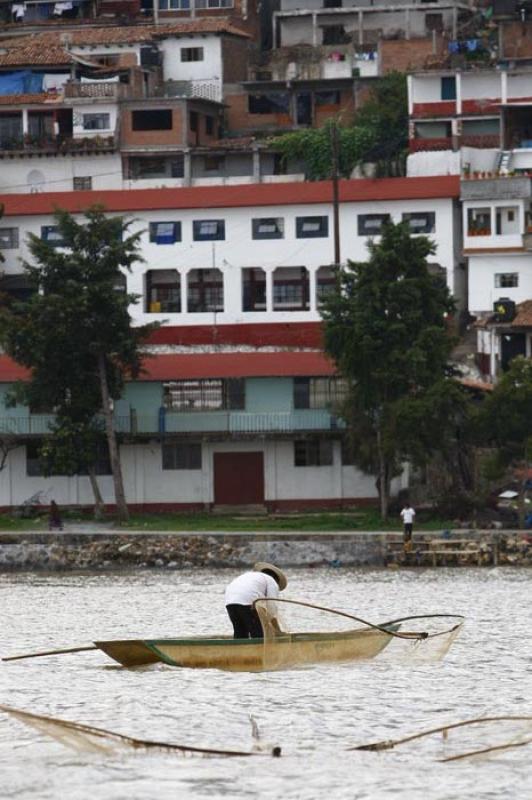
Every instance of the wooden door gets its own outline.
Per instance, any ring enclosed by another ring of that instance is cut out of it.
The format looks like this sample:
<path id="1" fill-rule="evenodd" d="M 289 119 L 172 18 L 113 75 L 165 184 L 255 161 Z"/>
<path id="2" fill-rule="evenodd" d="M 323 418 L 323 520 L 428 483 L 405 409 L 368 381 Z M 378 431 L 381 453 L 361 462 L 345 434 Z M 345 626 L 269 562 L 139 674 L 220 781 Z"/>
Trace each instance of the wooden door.
<path id="1" fill-rule="evenodd" d="M 235 505 L 262 504 L 264 500 L 264 465 L 262 452 L 250 452 L 230 453 L 219 452 L 214 454 L 214 501 L 216 505 Z"/>

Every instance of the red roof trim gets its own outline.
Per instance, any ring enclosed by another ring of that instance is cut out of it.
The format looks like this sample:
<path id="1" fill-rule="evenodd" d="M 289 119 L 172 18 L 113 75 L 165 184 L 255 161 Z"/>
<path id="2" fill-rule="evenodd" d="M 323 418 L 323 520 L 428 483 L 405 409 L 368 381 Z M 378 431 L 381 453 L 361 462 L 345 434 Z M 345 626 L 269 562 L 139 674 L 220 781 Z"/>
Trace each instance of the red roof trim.
<path id="1" fill-rule="evenodd" d="M 264 377 L 325 376 L 334 375 L 336 371 L 334 365 L 321 351 L 279 351 L 278 352 L 258 353 L 251 352 L 243 353 L 175 354 L 150 355 L 144 359 L 143 371 L 137 380 L 144 381 L 165 381 L 185 379 Z M 0 383 L 11 383 L 18 380 L 27 380 L 30 373 L 7 356 L 0 356 Z"/>
<path id="2" fill-rule="evenodd" d="M 59 192 L 32 194 L 0 194 L 5 216 L 50 214 L 58 207 L 74 213 L 81 212 L 95 203 L 103 204 L 108 211 L 129 212 L 164 209 L 220 208 L 332 203 L 332 183 L 328 181 L 318 182 L 306 182 L 175 188 L 98 191 Z M 430 177 L 340 180 L 340 202 L 386 201 L 411 199 L 458 198 L 460 191 L 460 176 L 436 176 Z"/>
<path id="3" fill-rule="evenodd" d="M 287 351 L 283 352 L 259 353 L 172 354 L 151 356 L 145 359 L 143 364 L 144 372 L 138 378 L 142 381 L 151 381 L 212 378 L 275 377 L 316 376 L 334 375 L 336 371 L 334 365 L 323 353 L 315 351 Z"/>

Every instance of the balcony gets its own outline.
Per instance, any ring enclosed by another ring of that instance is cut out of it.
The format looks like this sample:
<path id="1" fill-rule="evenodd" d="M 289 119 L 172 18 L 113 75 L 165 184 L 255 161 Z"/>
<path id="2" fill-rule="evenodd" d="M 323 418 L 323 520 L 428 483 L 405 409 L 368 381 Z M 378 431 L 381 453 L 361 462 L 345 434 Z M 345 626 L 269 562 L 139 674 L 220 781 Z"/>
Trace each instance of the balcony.
<path id="1" fill-rule="evenodd" d="M 96 136 L 79 138 L 69 137 L 42 137 L 26 136 L 18 138 L 0 140 L 0 158 L 17 157 L 35 153 L 47 154 L 83 152 L 94 153 L 111 152 L 115 151 L 118 145 L 118 138 L 114 135 L 108 136 Z"/>
<path id="2" fill-rule="evenodd" d="M 425 138 L 410 139 L 409 144 L 409 149 L 411 153 L 426 151 L 451 150 L 453 149 L 453 137 L 447 137 Z"/>
<path id="3" fill-rule="evenodd" d="M 124 99 L 129 96 L 128 91 L 130 89 L 129 85 L 120 83 L 108 83 L 100 81 L 90 82 L 76 82 L 68 81 L 64 87 L 64 93 L 65 99 L 91 99 L 114 100 Z"/>
<path id="4" fill-rule="evenodd" d="M 135 436 L 152 436 L 172 434 L 194 435 L 211 434 L 239 435 L 246 436 L 273 434 L 284 434 L 341 430 L 345 428 L 345 423 L 328 410 L 318 409 L 281 412 L 256 413 L 236 411 L 174 412 L 155 411 L 148 415 L 137 415 L 133 409 L 129 416 L 116 416 L 114 420 L 115 431 L 119 434 Z M 40 415 L 36 414 L 23 417 L 0 417 L 0 434 L 24 437 L 38 437 L 50 434 L 50 427 L 54 420 L 54 415 Z"/>

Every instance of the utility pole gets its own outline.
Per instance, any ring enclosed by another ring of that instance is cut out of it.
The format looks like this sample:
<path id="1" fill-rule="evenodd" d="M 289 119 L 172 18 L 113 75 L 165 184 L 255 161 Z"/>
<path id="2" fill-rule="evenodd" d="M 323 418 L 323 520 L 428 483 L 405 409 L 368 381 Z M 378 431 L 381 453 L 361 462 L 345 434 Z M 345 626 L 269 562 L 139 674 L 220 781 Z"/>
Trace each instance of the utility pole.
<path id="1" fill-rule="evenodd" d="M 331 136 L 332 166 L 331 175 L 333 195 L 333 225 L 334 247 L 334 265 L 339 268 L 341 262 L 340 241 L 339 204 L 339 152 L 338 125 L 336 120 L 331 128 Z"/>

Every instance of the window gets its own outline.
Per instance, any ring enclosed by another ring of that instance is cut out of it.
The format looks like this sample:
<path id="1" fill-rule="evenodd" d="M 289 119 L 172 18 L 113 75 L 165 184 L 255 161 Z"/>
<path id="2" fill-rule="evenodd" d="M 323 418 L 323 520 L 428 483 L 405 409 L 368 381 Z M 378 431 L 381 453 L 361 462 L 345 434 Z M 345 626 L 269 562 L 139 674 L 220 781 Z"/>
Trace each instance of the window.
<path id="1" fill-rule="evenodd" d="M 488 206 L 483 208 L 470 208 L 467 212 L 467 236 L 487 236 L 491 235 L 491 210 Z"/>
<path id="2" fill-rule="evenodd" d="M 152 222 L 149 226 L 150 242 L 160 245 L 171 244 L 181 241 L 181 222 Z"/>
<path id="3" fill-rule="evenodd" d="M 73 189 L 76 191 L 92 190 L 92 177 L 88 176 L 82 177 L 73 177 Z"/>
<path id="4" fill-rule="evenodd" d="M 303 377 L 301 378 L 294 378 L 293 390 L 294 389 L 293 401 L 295 409 L 323 409 L 337 406 L 345 399 L 347 392 L 347 385 L 344 379 L 333 377 L 317 377 L 311 378 Z"/>
<path id="5" fill-rule="evenodd" d="M 164 443 L 162 446 L 162 470 L 200 470 L 202 467 L 202 447 L 201 443 L 188 442 L 184 443 L 177 442 L 175 443 Z"/>
<path id="6" fill-rule="evenodd" d="M 95 131 L 98 130 L 110 130 L 110 113 L 90 113 L 82 115 L 83 123 L 83 129 Z"/>
<path id="7" fill-rule="evenodd" d="M 189 115 L 189 126 L 191 131 L 197 133 L 199 129 L 199 116 L 197 112 L 191 111 Z"/>
<path id="8" fill-rule="evenodd" d="M 326 440 L 316 439 L 314 440 L 296 440 L 294 443 L 294 464 L 296 467 L 319 466 L 331 466 L 333 463 L 333 444 L 331 440 Z"/>
<path id="9" fill-rule="evenodd" d="M 253 312 L 266 311 L 266 276 L 264 270 L 257 268 L 244 268 L 242 271 L 242 310 L 246 312 Z"/>
<path id="10" fill-rule="evenodd" d="M 328 236 L 328 217 L 324 216 L 318 216 L 314 217 L 296 217 L 296 238 L 319 238 Z"/>
<path id="11" fill-rule="evenodd" d="M 60 232 L 58 226 L 41 226 L 41 239 L 45 241 L 49 244 L 55 246 L 64 246 L 64 241 Z"/>
<path id="12" fill-rule="evenodd" d="M 390 214 L 368 214 L 364 215 L 358 215 L 358 236 L 367 236 L 380 235 L 383 225 L 390 221 Z"/>
<path id="13" fill-rule="evenodd" d="M 163 130 L 172 130 L 172 113 L 171 109 L 152 109 L 144 110 L 132 111 L 132 131 L 138 131 Z"/>
<path id="14" fill-rule="evenodd" d="M 40 455 L 40 451 L 42 446 L 42 442 L 34 441 L 26 444 L 26 475 L 29 477 L 40 477 L 44 475 L 43 464 Z"/>
<path id="15" fill-rule="evenodd" d="M 19 229 L 15 227 L 9 227 L 5 228 L 0 228 L 0 250 L 7 249 L 17 249 L 19 246 Z"/>
<path id="16" fill-rule="evenodd" d="M 519 285 L 519 273 L 495 273 L 495 288 L 517 288 Z"/>
<path id="17" fill-rule="evenodd" d="M 165 383 L 163 387 L 163 405 L 169 411 L 207 411 L 230 410 L 245 410 L 245 380 L 241 378 L 229 379 L 182 380 Z"/>
<path id="18" fill-rule="evenodd" d="M 190 4 L 191 0 L 159 0 L 159 10 L 190 10 Z"/>
<path id="19" fill-rule="evenodd" d="M 180 52 L 181 62 L 198 62 L 204 60 L 204 47 L 184 47 L 186 48 L 181 48 Z"/>
<path id="20" fill-rule="evenodd" d="M 196 0 L 195 5 L 196 9 L 225 8 L 232 8 L 234 4 L 233 0 Z"/>
<path id="21" fill-rule="evenodd" d="M 343 466 L 354 466 L 355 464 L 354 454 L 353 447 L 349 439 L 345 438 L 341 440 L 341 462 Z"/>
<path id="22" fill-rule="evenodd" d="M 317 302 L 320 303 L 325 300 L 328 296 L 334 292 L 337 284 L 335 267 L 325 266 L 319 268 L 316 273 L 316 294 Z"/>
<path id="23" fill-rule="evenodd" d="M 147 313 L 181 313 L 181 290 L 180 277 L 177 271 L 169 269 L 168 270 L 161 269 L 157 270 L 149 270 L 146 274 L 146 309 Z"/>
<path id="24" fill-rule="evenodd" d="M 323 106 L 339 106 L 341 101 L 340 96 L 340 90 L 331 90 L 329 91 L 316 91 L 314 95 L 314 101 L 316 107 Z"/>
<path id="25" fill-rule="evenodd" d="M 284 218 L 259 218 L 252 220 L 252 239 L 280 239 L 284 238 Z"/>
<path id="26" fill-rule="evenodd" d="M 308 270 L 304 267 L 278 267 L 273 274 L 273 311 L 305 311 L 309 310 L 309 295 L 310 291 Z"/>
<path id="27" fill-rule="evenodd" d="M 217 269 L 194 269 L 189 272 L 187 277 L 188 285 L 187 307 L 188 313 L 223 312 L 224 308 L 224 296 L 223 275 L 221 271 Z"/>
<path id="28" fill-rule="evenodd" d="M 411 234 L 423 233 L 423 234 L 435 232 L 435 212 L 413 212 L 411 213 L 403 213 L 402 218 L 403 222 L 408 222 Z"/>
<path id="29" fill-rule="evenodd" d="M 215 118 L 209 115 L 205 115 L 205 131 L 206 135 L 214 135 L 215 123 Z"/>
<path id="30" fill-rule="evenodd" d="M 182 178 L 184 175 L 184 156 L 179 155 L 172 158 L 156 157 L 134 157 L 130 158 L 127 172 L 129 179 L 135 180 L 140 179 L 163 178 Z"/>
<path id="31" fill-rule="evenodd" d="M 221 172 L 225 165 L 225 156 L 204 156 L 204 170 L 207 172 Z"/>
<path id="32" fill-rule="evenodd" d="M 456 79 L 453 75 L 452 77 L 441 77 L 441 100 L 456 100 Z"/>
<path id="33" fill-rule="evenodd" d="M 290 109 L 290 101 L 288 93 L 276 92 L 278 93 L 272 93 L 257 95 L 249 95 L 248 100 L 248 109 L 250 114 L 288 114 Z"/>
<path id="34" fill-rule="evenodd" d="M 225 220 L 203 220 L 201 221 L 193 221 L 193 237 L 194 241 L 208 241 L 225 240 Z"/>

